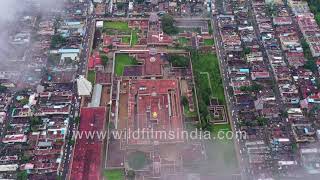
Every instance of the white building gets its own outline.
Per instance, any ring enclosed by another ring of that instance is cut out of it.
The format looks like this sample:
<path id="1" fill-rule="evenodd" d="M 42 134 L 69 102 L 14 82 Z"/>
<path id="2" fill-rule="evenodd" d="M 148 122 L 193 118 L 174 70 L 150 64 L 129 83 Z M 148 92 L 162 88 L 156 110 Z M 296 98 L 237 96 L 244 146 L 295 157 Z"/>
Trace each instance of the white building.
<path id="1" fill-rule="evenodd" d="M 92 91 L 92 86 L 91 82 L 86 79 L 85 77 L 81 76 L 77 79 L 77 83 L 78 95 L 81 96 L 90 96 Z"/>

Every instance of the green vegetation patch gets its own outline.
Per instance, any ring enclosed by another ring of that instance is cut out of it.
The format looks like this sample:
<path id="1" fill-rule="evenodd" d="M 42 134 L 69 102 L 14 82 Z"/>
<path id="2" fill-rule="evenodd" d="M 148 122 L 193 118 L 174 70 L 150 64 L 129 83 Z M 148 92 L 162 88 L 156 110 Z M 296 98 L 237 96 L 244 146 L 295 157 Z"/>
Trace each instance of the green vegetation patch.
<path id="1" fill-rule="evenodd" d="M 137 65 L 138 63 L 136 59 L 132 57 L 127 54 L 117 54 L 115 58 L 115 74 L 118 76 L 124 75 L 123 74 L 125 66 L 133 65 Z"/>
<path id="2" fill-rule="evenodd" d="M 167 14 L 166 14 L 162 16 L 161 21 L 162 29 L 164 33 L 171 35 L 177 34 L 178 32 L 178 28 L 174 26 L 175 22 L 175 21 L 173 17 Z"/>
<path id="3" fill-rule="evenodd" d="M 125 36 L 120 39 L 122 39 L 122 43 L 129 44 L 130 42 L 130 37 L 126 36 Z"/>
<path id="4" fill-rule="evenodd" d="M 211 95 L 210 91 L 208 92 L 208 88 L 210 83 L 211 84 L 211 88 L 213 92 L 212 96 L 217 97 L 220 103 L 226 104 L 225 103 L 224 90 L 220 73 L 219 64 L 218 59 L 216 55 L 211 53 L 205 54 L 195 52 L 193 53 L 192 54 L 192 60 L 194 73 L 197 87 L 199 92 L 198 91 L 198 95 L 199 97 L 199 93 L 201 98 L 206 99 Z M 209 74 L 210 82 L 211 83 L 208 82 L 208 78 L 203 74 L 207 72 Z M 210 103 L 207 99 L 206 104 Z"/>
<path id="5" fill-rule="evenodd" d="M 122 170 L 118 170 L 118 169 L 116 170 L 105 170 L 103 173 L 104 177 L 108 180 L 122 180 L 126 179 L 124 177 L 124 171 Z"/>
<path id="6" fill-rule="evenodd" d="M 53 35 L 51 38 L 51 45 L 50 43 L 51 48 L 56 48 L 61 46 L 66 43 L 66 39 L 62 36 L 59 34 L 55 34 L 57 35 Z"/>
<path id="7" fill-rule="evenodd" d="M 102 65 L 105 66 L 106 66 L 109 60 L 108 56 L 104 53 L 101 53 L 100 56 L 102 61 Z"/>
<path id="8" fill-rule="evenodd" d="M 187 117 L 196 117 L 197 116 L 197 112 L 195 111 L 191 112 L 189 108 L 189 105 L 183 105 L 184 111 L 184 115 Z"/>
<path id="9" fill-rule="evenodd" d="M 26 170 L 22 171 L 18 171 L 17 176 L 17 180 L 27 180 L 28 178 L 28 174 Z"/>
<path id="10" fill-rule="evenodd" d="M 118 21 L 105 21 L 104 24 L 104 28 L 107 29 L 123 30 L 124 31 L 130 30 L 129 25 L 128 27 L 128 22 Z"/>
<path id="11" fill-rule="evenodd" d="M 212 130 L 212 125 L 209 123 L 212 118 L 209 112 L 208 107 L 210 104 L 210 97 L 214 97 L 218 99 L 221 104 L 226 104 L 224 94 L 224 90 L 221 75 L 220 77 L 220 72 L 218 59 L 215 54 L 207 53 L 208 54 L 199 53 L 196 51 L 192 51 L 191 56 L 196 87 L 198 100 L 198 107 L 200 115 L 201 127 L 206 130 Z"/>
<path id="12" fill-rule="evenodd" d="M 141 151 L 136 151 L 129 154 L 128 159 L 128 163 L 131 168 L 135 170 L 139 170 L 145 167 L 148 163 L 148 159 L 146 153 L 145 153 Z"/>
<path id="13" fill-rule="evenodd" d="M 95 84 L 96 76 L 96 72 L 94 70 L 90 70 L 88 71 L 87 80 L 91 82 L 93 86 Z"/>
<path id="14" fill-rule="evenodd" d="M 185 37 L 179 37 L 178 40 L 179 44 L 183 45 L 184 46 L 189 45 L 187 44 L 191 41 L 187 38 Z"/>
<path id="15" fill-rule="evenodd" d="M 187 67 L 189 64 L 189 59 L 188 57 L 176 54 L 169 54 L 168 58 L 169 62 L 173 65 L 171 66 L 178 67 Z"/>
<path id="16" fill-rule="evenodd" d="M 7 87 L 0 84 L 0 93 L 6 92 L 7 91 Z"/>
<path id="17" fill-rule="evenodd" d="M 210 36 L 212 33 L 213 35 L 213 30 L 211 24 L 211 22 L 212 21 L 208 20 L 208 27 Z"/>
<path id="18" fill-rule="evenodd" d="M 133 30 L 131 33 L 131 46 L 133 46 L 137 44 L 138 42 L 139 37 L 138 36 L 138 31 L 137 30 Z"/>
<path id="19" fill-rule="evenodd" d="M 220 131 L 222 136 L 223 133 L 225 136 L 228 131 L 232 131 L 231 128 L 230 124 L 214 124 L 212 129 L 211 131 L 214 136 L 218 136 L 217 135 Z"/>
<path id="20" fill-rule="evenodd" d="M 212 39 L 204 39 L 204 45 L 207 46 L 213 46 L 214 44 L 214 40 Z"/>

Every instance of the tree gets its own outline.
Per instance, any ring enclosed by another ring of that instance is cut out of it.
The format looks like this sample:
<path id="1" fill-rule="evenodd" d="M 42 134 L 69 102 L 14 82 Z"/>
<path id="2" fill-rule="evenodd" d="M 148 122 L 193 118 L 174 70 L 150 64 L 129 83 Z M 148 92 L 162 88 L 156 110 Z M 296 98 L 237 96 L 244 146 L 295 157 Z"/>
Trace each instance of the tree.
<path id="1" fill-rule="evenodd" d="M 7 87 L 2 85 L 0 85 L 0 93 L 3 93 L 7 91 Z"/>
<path id="2" fill-rule="evenodd" d="M 137 4 L 141 4 L 145 2 L 145 0 L 136 0 L 133 2 L 139 3 Z"/>
<path id="3" fill-rule="evenodd" d="M 27 171 L 23 170 L 25 171 L 19 171 L 17 174 L 17 180 L 27 180 L 28 178 L 28 176 Z"/>
<path id="4" fill-rule="evenodd" d="M 80 122 L 80 117 L 78 115 L 74 120 L 75 124 L 77 124 L 77 126 Z"/>
<path id="5" fill-rule="evenodd" d="M 182 106 L 187 106 L 189 102 L 187 97 L 186 96 L 182 96 L 181 103 L 184 105 Z"/>
<path id="6" fill-rule="evenodd" d="M 259 84 L 255 83 L 254 83 L 250 86 L 242 86 L 240 87 L 240 91 L 247 92 L 258 92 L 262 90 L 263 88 L 264 87 Z"/>
<path id="7" fill-rule="evenodd" d="M 22 163 L 26 163 L 30 161 L 31 157 L 29 156 L 23 155 L 21 158 Z"/>
<path id="8" fill-rule="evenodd" d="M 246 92 L 250 91 L 250 87 L 248 86 L 241 86 L 240 89 L 240 91 L 245 92 Z"/>
<path id="9" fill-rule="evenodd" d="M 174 54 L 170 54 L 168 59 L 171 64 L 176 67 L 187 67 L 189 65 L 189 61 L 187 57 L 179 55 Z"/>
<path id="10" fill-rule="evenodd" d="M 127 178 L 130 180 L 134 180 L 135 176 L 135 171 L 131 170 L 130 169 L 127 173 Z"/>
<path id="11" fill-rule="evenodd" d="M 257 120 L 259 126 L 263 126 L 267 125 L 267 123 L 268 119 L 263 117 L 258 117 Z"/>
<path id="12" fill-rule="evenodd" d="M 61 16 L 57 16 L 54 20 L 54 23 L 53 23 L 55 31 L 58 31 L 56 30 L 60 27 L 62 19 Z"/>
<path id="13" fill-rule="evenodd" d="M 109 122 L 109 124 L 108 128 L 111 130 L 115 129 L 115 126 L 113 122 Z"/>
<path id="14" fill-rule="evenodd" d="M 316 73 L 318 69 L 317 70 L 317 65 L 315 61 L 313 60 L 309 60 L 305 63 L 304 68 L 308 69 L 313 72 Z"/>
<path id="15" fill-rule="evenodd" d="M 288 118 L 288 112 L 283 110 L 281 110 L 280 115 L 280 116 L 284 118 Z"/>
<path id="16" fill-rule="evenodd" d="M 131 168 L 135 170 L 139 170 L 145 167 L 146 164 L 147 166 L 148 161 L 147 157 L 145 153 L 141 151 L 134 151 L 136 152 L 132 152 L 128 157 L 128 163 Z"/>
<path id="17" fill-rule="evenodd" d="M 306 2 L 308 2 L 310 10 L 315 16 L 316 21 L 319 25 L 320 23 L 319 19 L 320 17 L 319 13 L 320 9 L 320 1 L 318 0 L 309 0 Z"/>
<path id="18" fill-rule="evenodd" d="M 34 115 L 31 119 L 31 121 L 30 125 L 33 126 L 40 125 L 42 122 L 40 118 L 35 116 Z"/>
<path id="19" fill-rule="evenodd" d="M 320 105 L 314 105 L 316 106 L 312 107 L 311 111 L 310 109 L 310 114 L 313 114 L 320 110 Z"/>
<path id="20" fill-rule="evenodd" d="M 320 88 L 320 80 L 318 79 L 316 79 L 316 85 L 319 90 Z"/>
<path id="21" fill-rule="evenodd" d="M 167 14 L 166 13 L 163 17 L 162 15 L 161 21 L 162 29 L 164 33 L 171 35 L 177 34 L 178 32 L 178 31 L 177 27 L 174 26 L 175 22 L 172 16 L 171 16 Z"/>
<path id="22" fill-rule="evenodd" d="M 318 24 L 320 24 L 320 13 L 316 13 L 315 15 L 315 19 Z"/>
<path id="23" fill-rule="evenodd" d="M 249 54 L 251 53 L 251 49 L 247 47 L 245 47 L 243 53 L 244 51 L 245 56 L 247 54 Z"/>
<path id="24" fill-rule="evenodd" d="M 295 143 L 292 143 L 291 148 L 292 146 L 292 151 L 295 152 L 298 150 L 298 146 L 297 143 L 293 142 Z"/>
<path id="25" fill-rule="evenodd" d="M 276 12 L 275 4 L 273 3 L 268 3 L 267 5 L 266 3 L 267 11 L 268 15 L 273 16 L 274 16 L 274 15 Z"/>
<path id="26" fill-rule="evenodd" d="M 26 98 L 22 98 L 24 99 L 19 100 L 19 103 L 23 106 L 29 103 L 29 100 Z"/>
<path id="27" fill-rule="evenodd" d="M 7 128 L 8 131 L 13 130 L 14 127 L 10 124 L 9 124 Z"/>
<path id="28" fill-rule="evenodd" d="M 230 86 L 229 85 L 228 90 L 229 96 L 233 97 L 234 96 L 234 92 L 232 87 Z"/>
<path id="29" fill-rule="evenodd" d="M 72 147 L 75 143 L 75 139 L 74 141 L 73 139 L 69 141 L 69 143 Z"/>
<path id="30" fill-rule="evenodd" d="M 314 5 L 309 5 L 310 10 L 312 13 L 316 13 L 317 11 L 317 7 Z"/>
<path id="31" fill-rule="evenodd" d="M 53 35 L 51 39 L 51 48 L 57 48 L 62 45 L 66 43 L 66 39 L 59 34 L 55 34 L 57 35 Z"/>
<path id="32" fill-rule="evenodd" d="M 253 83 L 253 85 L 251 87 L 251 91 L 255 92 L 259 92 L 260 91 L 263 89 L 263 86 L 259 84 L 255 83 Z"/>
<path id="33" fill-rule="evenodd" d="M 313 60 L 312 54 L 310 50 L 309 45 L 306 41 L 307 40 L 303 39 L 301 41 L 301 45 L 303 49 L 304 55 L 304 57 L 308 60 Z"/>
<path id="34" fill-rule="evenodd" d="M 103 54 L 101 54 L 102 65 L 105 66 L 106 66 L 107 62 L 108 62 L 108 58 L 107 55 Z"/>
<path id="35" fill-rule="evenodd" d="M 122 11 L 123 7 L 124 9 L 125 3 L 119 2 L 115 5 L 117 5 L 117 9 L 121 9 Z"/>

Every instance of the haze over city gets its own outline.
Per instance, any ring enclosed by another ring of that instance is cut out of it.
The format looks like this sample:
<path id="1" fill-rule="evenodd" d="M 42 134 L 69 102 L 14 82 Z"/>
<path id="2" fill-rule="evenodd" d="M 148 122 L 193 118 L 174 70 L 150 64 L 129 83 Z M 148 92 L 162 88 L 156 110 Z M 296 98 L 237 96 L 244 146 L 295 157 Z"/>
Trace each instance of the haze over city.
<path id="1" fill-rule="evenodd" d="M 38 180 L 189 180 L 320 180 L 320 1 L 316 0 L 0 0 L 0 179 Z"/>

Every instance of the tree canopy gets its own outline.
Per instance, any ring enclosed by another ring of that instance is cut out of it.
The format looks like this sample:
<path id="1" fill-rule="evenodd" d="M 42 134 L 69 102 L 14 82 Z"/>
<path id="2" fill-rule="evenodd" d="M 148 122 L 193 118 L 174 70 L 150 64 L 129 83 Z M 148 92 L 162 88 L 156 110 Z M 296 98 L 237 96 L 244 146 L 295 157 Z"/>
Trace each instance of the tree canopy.
<path id="1" fill-rule="evenodd" d="M 22 171 L 21 171 L 17 173 L 17 179 L 20 180 L 27 180 L 28 179 L 28 175 L 26 170 Z"/>
<path id="2" fill-rule="evenodd" d="M 125 3 L 119 2 L 116 4 L 117 8 L 122 10 L 125 6 Z"/>
<path id="3" fill-rule="evenodd" d="M 318 24 L 320 24 L 320 0 L 307 0 L 311 11 L 315 16 L 315 19 Z"/>
<path id="4" fill-rule="evenodd" d="M 161 21 L 162 28 L 163 32 L 170 35 L 177 34 L 178 32 L 178 31 L 177 27 L 174 26 L 175 22 L 172 16 L 171 16 L 167 14 L 166 14 L 162 16 Z"/>
<path id="5" fill-rule="evenodd" d="M 102 65 L 105 66 L 106 66 L 107 62 L 108 62 L 108 58 L 107 55 L 103 54 L 101 54 Z"/>
<path id="6" fill-rule="evenodd" d="M 137 4 L 141 4 L 145 2 L 145 0 L 136 0 L 133 2 L 139 3 Z"/>
<path id="7" fill-rule="evenodd" d="M 173 54 L 169 55 L 169 59 L 168 57 L 169 62 L 171 62 L 173 66 L 178 67 L 187 67 L 189 64 L 189 59 L 187 57 L 179 55 Z"/>
<path id="8" fill-rule="evenodd" d="M 262 90 L 263 88 L 264 87 L 256 83 L 254 83 L 250 86 L 241 86 L 240 89 L 241 91 L 250 92 L 258 92 Z"/>
<path id="9" fill-rule="evenodd" d="M 6 92 L 7 91 L 7 87 L 4 86 L 0 84 L 0 93 Z"/>
<path id="10" fill-rule="evenodd" d="M 147 157 L 145 153 L 141 151 L 134 151 L 136 152 L 132 152 L 128 157 L 128 163 L 131 168 L 135 170 L 139 170 L 145 167 L 145 166 L 148 162 L 148 161 Z"/>
<path id="11" fill-rule="evenodd" d="M 66 39 L 59 34 L 55 34 L 57 35 L 53 35 L 51 39 L 51 47 L 53 48 L 57 48 L 65 43 L 66 43 Z"/>
<path id="12" fill-rule="evenodd" d="M 187 97 L 186 96 L 182 96 L 182 97 L 181 101 L 184 106 L 188 105 L 189 102 Z"/>
<path id="13" fill-rule="evenodd" d="M 263 117 L 258 117 L 257 120 L 259 126 L 263 126 L 267 125 L 268 119 Z"/>
<path id="14" fill-rule="evenodd" d="M 33 126 L 39 125 L 43 122 L 42 121 L 39 117 L 33 116 L 31 119 L 31 124 L 30 122 L 31 126 Z"/>
<path id="15" fill-rule="evenodd" d="M 317 72 L 317 65 L 315 61 L 313 60 L 309 60 L 305 63 L 304 68 L 308 69 L 313 72 L 315 72 L 313 73 Z"/>

